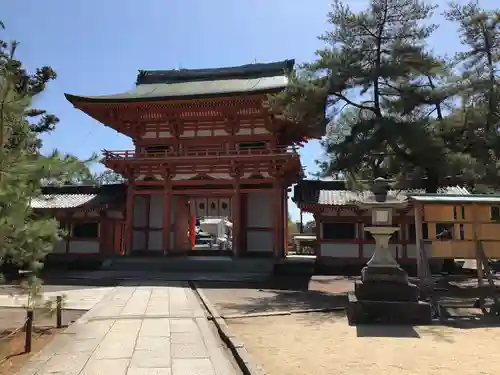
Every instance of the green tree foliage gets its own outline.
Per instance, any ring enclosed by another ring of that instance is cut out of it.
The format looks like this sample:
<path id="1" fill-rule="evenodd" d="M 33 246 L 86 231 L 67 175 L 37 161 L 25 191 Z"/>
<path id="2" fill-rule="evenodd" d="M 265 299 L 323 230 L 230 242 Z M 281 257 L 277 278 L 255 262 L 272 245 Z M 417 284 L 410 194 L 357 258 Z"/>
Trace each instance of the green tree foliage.
<path id="1" fill-rule="evenodd" d="M 125 181 L 121 175 L 109 169 L 107 169 L 103 171 L 104 172 L 94 174 L 93 178 L 95 182 L 99 185 L 113 184 L 118 183 L 122 183 Z"/>
<path id="2" fill-rule="evenodd" d="M 72 157 L 61 156 L 57 151 L 48 156 L 40 153 L 41 142 L 39 137 L 40 133 L 52 131 L 58 119 L 44 111 L 31 108 L 33 98 L 44 90 L 48 82 L 56 77 L 55 72 L 49 67 L 40 68 L 33 74 L 26 72 L 21 62 L 15 59 L 16 42 L 8 43 L 0 40 L 0 265 L 7 261 L 35 270 L 39 268 L 44 257 L 52 248 L 54 242 L 58 240 L 61 233 L 56 219 L 37 216 L 30 208 L 31 199 L 40 194 L 42 183 L 49 181 L 62 181 L 83 171 L 82 162 Z"/>
<path id="3" fill-rule="evenodd" d="M 334 1 L 328 16 L 330 27 L 320 38 L 325 46 L 317 51 L 315 61 L 301 65 L 290 77 L 291 86 L 285 92 L 270 97 L 268 103 L 271 110 L 300 125 L 327 127 L 326 136 L 322 143 L 328 159 L 319 165 L 325 175 L 340 173 L 354 181 L 382 176 L 397 179 L 402 187 L 424 187 L 430 192 L 434 192 L 452 176 L 476 185 L 485 184 L 490 186 L 498 184 L 498 147 L 500 140 L 498 132 L 498 85 L 497 66 L 499 55 L 499 12 L 484 12 L 474 1 L 464 6 L 452 4 L 446 12 L 446 17 L 460 27 L 458 38 L 468 50 L 452 59 L 438 56 L 427 47 L 427 40 L 439 27 L 427 21 L 436 7 L 419 0 L 371 0 L 367 9 L 356 13 L 339 1 Z"/>

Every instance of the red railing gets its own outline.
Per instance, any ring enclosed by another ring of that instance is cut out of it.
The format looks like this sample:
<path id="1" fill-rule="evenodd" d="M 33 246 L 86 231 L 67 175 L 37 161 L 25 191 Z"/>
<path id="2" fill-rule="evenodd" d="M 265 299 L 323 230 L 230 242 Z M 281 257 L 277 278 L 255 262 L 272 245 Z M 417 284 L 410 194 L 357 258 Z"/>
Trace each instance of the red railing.
<path id="1" fill-rule="evenodd" d="M 187 158 L 191 159 L 200 158 L 225 158 L 249 156 L 279 156 L 288 155 L 299 156 L 295 147 L 291 146 L 290 147 L 271 149 L 247 149 L 220 151 L 210 150 L 186 150 L 177 152 L 165 151 L 145 151 L 139 152 L 135 150 L 117 150 L 113 151 L 107 150 L 103 150 L 103 155 L 106 160 L 120 160 L 143 159 L 154 159 L 177 158 Z"/>

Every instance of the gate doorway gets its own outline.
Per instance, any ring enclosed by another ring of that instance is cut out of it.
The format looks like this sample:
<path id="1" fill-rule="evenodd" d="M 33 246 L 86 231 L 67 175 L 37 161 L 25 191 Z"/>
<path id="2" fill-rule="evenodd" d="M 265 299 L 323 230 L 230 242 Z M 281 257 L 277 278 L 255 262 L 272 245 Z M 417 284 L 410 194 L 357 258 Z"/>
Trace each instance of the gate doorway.
<path id="1" fill-rule="evenodd" d="M 231 221 L 231 199 L 226 197 L 209 198 L 189 197 L 189 222 L 188 239 L 192 255 L 232 255 L 233 245 L 232 231 L 233 225 Z"/>

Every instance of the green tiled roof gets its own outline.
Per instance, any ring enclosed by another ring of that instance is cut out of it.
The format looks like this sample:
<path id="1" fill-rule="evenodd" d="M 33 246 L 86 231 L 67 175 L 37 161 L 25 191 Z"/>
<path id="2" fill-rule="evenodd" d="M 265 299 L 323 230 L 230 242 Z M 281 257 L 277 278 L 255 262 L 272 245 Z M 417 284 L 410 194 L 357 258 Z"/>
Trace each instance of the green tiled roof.
<path id="1" fill-rule="evenodd" d="M 189 69 L 158 71 L 140 71 L 137 78 L 137 85 L 133 90 L 123 93 L 100 96 L 79 96 L 64 94 L 70 102 L 121 102 L 191 98 L 262 92 L 273 92 L 281 90 L 287 86 L 288 80 L 286 74 L 293 68 L 294 60 L 285 60 L 285 61 L 266 64 L 250 64 L 236 67 L 209 69 Z"/>

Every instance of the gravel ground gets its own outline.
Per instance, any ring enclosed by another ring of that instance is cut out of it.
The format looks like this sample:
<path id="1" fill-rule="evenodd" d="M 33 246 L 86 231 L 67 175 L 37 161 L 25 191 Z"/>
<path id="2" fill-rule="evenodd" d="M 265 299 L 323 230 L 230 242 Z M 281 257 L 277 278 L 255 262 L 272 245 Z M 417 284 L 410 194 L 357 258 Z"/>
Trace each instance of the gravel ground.
<path id="1" fill-rule="evenodd" d="M 392 326 L 380 326 L 350 327 L 342 314 L 311 313 L 282 316 L 234 319 L 226 321 L 257 363 L 261 365 L 267 375 L 324 375 L 337 374 L 364 375 L 368 374 L 401 375 L 405 374 L 420 375 L 491 375 L 499 373 L 500 361 L 498 354 L 498 338 L 500 334 L 500 327 L 481 327 L 477 323 L 465 328 L 438 326 L 420 327 Z"/>
<path id="2" fill-rule="evenodd" d="M 472 374 L 491 375 L 499 373 L 500 363 L 496 348 L 500 334 L 500 321 L 486 323 L 468 319 L 482 314 L 468 309 L 449 309 L 456 315 L 466 315 L 453 326 L 436 325 L 427 327 L 379 326 L 349 327 L 344 312 L 295 314 L 283 316 L 245 317 L 226 319 L 227 323 L 258 364 L 262 366 L 267 375 L 286 375 L 375 374 L 397 375 L 401 374 L 424 375 Z M 297 277 L 277 278 L 260 283 L 198 283 L 198 285 L 223 316 L 251 314 L 306 309 L 327 308 L 343 306 L 347 303 L 346 293 L 353 290 L 353 278 L 338 276 L 314 276 L 310 279 Z M 439 281 L 441 299 L 463 301 L 471 305 L 477 295 L 477 281 L 454 277 Z"/>

